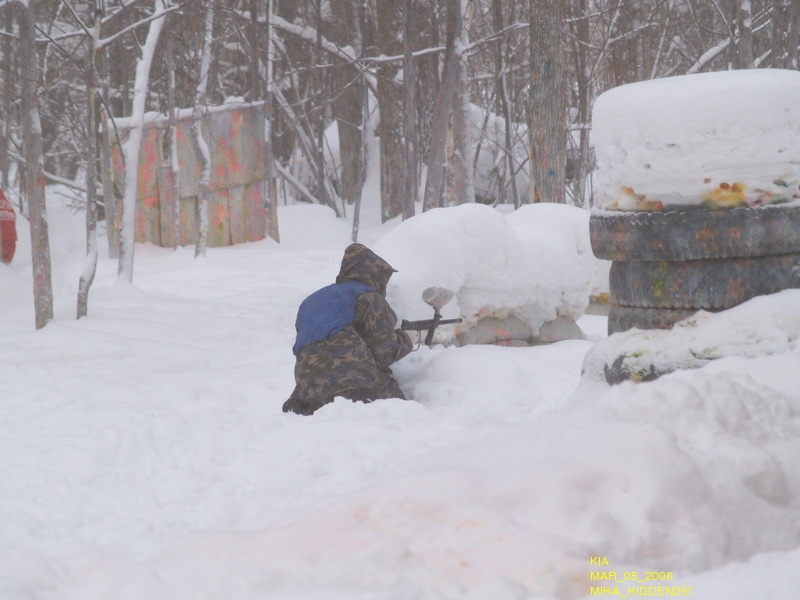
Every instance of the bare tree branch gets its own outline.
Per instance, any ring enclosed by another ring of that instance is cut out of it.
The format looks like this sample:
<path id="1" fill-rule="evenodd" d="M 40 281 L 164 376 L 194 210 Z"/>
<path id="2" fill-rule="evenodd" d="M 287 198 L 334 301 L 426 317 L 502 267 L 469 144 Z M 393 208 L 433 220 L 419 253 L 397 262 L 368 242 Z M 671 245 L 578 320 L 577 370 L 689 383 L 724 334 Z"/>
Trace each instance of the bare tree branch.
<path id="1" fill-rule="evenodd" d="M 147 24 L 156 19 L 162 18 L 167 14 L 181 9 L 181 8 L 189 2 L 178 5 L 174 5 L 161 12 L 156 11 L 156 12 L 141 20 L 134 23 L 112 35 L 99 41 L 97 45 L 98 50 L 109 44 L 125 34 L 143 25 Z"/>

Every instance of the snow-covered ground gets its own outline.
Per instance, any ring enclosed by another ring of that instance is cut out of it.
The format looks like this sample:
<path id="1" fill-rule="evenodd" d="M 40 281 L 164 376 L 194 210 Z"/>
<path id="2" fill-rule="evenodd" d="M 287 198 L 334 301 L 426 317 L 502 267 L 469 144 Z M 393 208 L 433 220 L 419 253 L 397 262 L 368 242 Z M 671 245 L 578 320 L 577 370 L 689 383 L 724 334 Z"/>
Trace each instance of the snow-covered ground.
<path id="1" fill-rule="evenodd" d="M 386 400 L 367 405 L 338 400 L 309 418 L 280 412 L 293 386 L 293 323 L 298 303 L 311 291 L 333 280 L 351 228 L 320 206 L 291 206 L 280 209 L 281 245 L 269 241 L 209 250 L 207 258 L 194 261 L 193 250 L 137 246 L 133 286 L 116 283 L 116 262 L 103 258 L 90 297 L 89 318 L 73 319 L 82 258 L 82 217 L 68 214 L 51 194 L 49 203 L 57 319 L 41 331 L 33 331 L 29 243 L 23 220 L 16 261 L 0 270 L 0 596 L 15 600 L 375 599 L 576 600 L 604 593 L 655 595 L 666 592 L 704 600 L 796 600 L 800 595 L 800 358 L 797 337 L 739 357 L 720 349 L 705 367 L 668 374 L 653 382 L 609 387 L 599 377 L 580 377 L 585 354 L 604 341 L 605 317 L 583 316 L 579 321 L 589 339 L 527 348 L 477 346 L 420 348 L 396 365 L 395 374 L 412 401 Z M 457 212 L 439 245 L 471 243 L 485 252 L 465 251 L 456 280 L 436 281 L 455 272 L 445 253 L 427 252 L 426 278 L 408 287 L 470 284 L 461 299 L 476 307 L 479 287 L 488 303 L 519 301 L 519 287 L 494 288 L 504 275 L 496 229 L 526 215 L 487 217 L 486 209 L 472 207 Z M 531 288 L 522 302 L 558 305 L 559 288 L 589 290 L 584 270 L 577 281 L 564 265 L 579 265 L 584 237 L 544 236 L 543 231 L 576 231 L 574 214 L 547 207 L 529 225 L 515 223 L 519 243 L 511 250 L 548 284 Z M 418 250 L 403 241 L 424 234 L 411 223 L 375 225 L 377 210 L 366 207 L 361 239 L 397 260 L 416 261 Z M 731 321 L 725 338 L 758 344 L 763 329 Z M 759 302 L 780 314 L 769 323 L 789 322 L 794 306 L 783 297 Z M 664 335 L 651 343 L 662 348 L 682 343 Z M 394 288 L 396 301 L 420 292 Z M 443 215 L 418 220 L 424 230 Z"/>

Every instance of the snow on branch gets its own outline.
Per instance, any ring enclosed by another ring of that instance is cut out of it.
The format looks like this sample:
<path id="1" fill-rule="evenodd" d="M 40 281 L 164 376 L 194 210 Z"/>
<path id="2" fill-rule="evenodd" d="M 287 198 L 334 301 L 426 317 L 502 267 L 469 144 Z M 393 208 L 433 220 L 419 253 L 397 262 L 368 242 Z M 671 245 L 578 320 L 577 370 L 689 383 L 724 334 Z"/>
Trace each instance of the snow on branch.
<path id="1" fill-rule="evenodd" d="M 480 39 L 463 46 L 463 53 L 471 54 L 483 45 L 487 43 L 504 39 L 507 34 L 517 31 L 530 28 L 530 24 L 523 22 L 517 22 L 506 27 L 499 31 L 493 33 Z"/>
<path id="2" fill-rule="evenodd" d="M 687 74 L 691 74 L 699 72 L 705 65 L 711 61 L 730 45 L 730 38 L 725 38 L 719 43 L 704 53 L 687 72 Z"/>
<path id="3" fill-rule="evenodd" d="M 272 15 L 272 25 L 294 35 L 312 43 L 316 43 L 317 39 L 317 33 L 315 28 L 295 24 L 291 23 L 276 15 Z M 322 47 L 325 51 L 350 62 L 360 62 L 351 46 L 341 47 L 322 37 L 321 43 Z"/>
<path id="4" fill-rule="evenodd" d="M 135 29 L 156 19 L 162 18 L 171 12 L 173 12 L 182 8 L 183 4 L 178 5 L 172 5 L 163 10 L 158 10 L 149 16 L 126 27 L 114 34 L 106 38 L 99 40 L 96 45 L 96 49 L 99 50 L 130 31 Z"/>
<path id="5" fill-rule="evenodd" d="M 82 20 L 70 3 L 65 1 L 64 4 L 68 9 L 84 33 L 90 37 L 92 37 L 92 33 L 87 26 Z"/>
<path id="6" fill-rule="evenodd" d="M 356 57 L 353 48 L 349 46 L 340 46 L 322 37 L 321 44 L 323 50 L 346 61 L 362 65 L 368 63 L 376 63 L 402 62 L 405 58 L 403 54 L 388 56 L 366 57 Z M 291 23 L 276 15 L 272 15 L 273 26 L 307 41 L 315 44 L 317 36 L 316 29 L 312 27 Z M 417 51 L 412 54 L 415 58 L 444 51 L 444 46 L 437 46 Z"/>

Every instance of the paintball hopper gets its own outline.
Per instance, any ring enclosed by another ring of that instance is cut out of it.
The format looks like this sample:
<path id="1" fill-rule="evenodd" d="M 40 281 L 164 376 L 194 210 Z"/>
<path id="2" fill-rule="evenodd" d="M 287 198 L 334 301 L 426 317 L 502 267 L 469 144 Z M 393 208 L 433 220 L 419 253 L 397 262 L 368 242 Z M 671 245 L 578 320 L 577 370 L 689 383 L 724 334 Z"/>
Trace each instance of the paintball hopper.
<path id="1" fill-rule="evenodd" d="M 454 296 L 454 292 L 449 289 L 441 287 L 429 287 L 422 292 L 422 299 L 424 302 L 438 311 L 442 309 Z"/>
<path id="2" fill-rule="evenodd" d="M 425 344 L 429 346 L 432 344 L 434 333 L 437 327 L 441 325 L 459 323 L 463 322 L 461 318 L 453 319 L 442 319 L 440 311 L 454 296 L 454 292 L 450 289 L 439 287 L 429 287 L 424 290 L 421 297 L 423 301 L 434 309 L 434 315 L 433 319 L 417 321 L 411 321 L 403 320 L 401 324 L 401 329 L 408 331 L 427 331 L 425 339 Z"/>

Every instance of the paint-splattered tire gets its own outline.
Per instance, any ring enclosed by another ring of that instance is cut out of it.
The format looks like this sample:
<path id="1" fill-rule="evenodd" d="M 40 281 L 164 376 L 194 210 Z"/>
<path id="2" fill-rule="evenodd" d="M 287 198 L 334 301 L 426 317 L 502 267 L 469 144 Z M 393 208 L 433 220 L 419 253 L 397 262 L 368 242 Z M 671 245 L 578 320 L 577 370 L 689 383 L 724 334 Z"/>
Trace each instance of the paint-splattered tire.
<path id="1" fill-rule="evenodd" d="M 604 375 L 607 382 L 611 385 L 618 384 L 627 381 L 639 382 L 652 381 L 670 371 L 660 369 L 652 364 L 646 367 L 642 367 L 638 365 L 634 367 L 626 362 L 627 356 L 623 355 L 616 358 L 612 364 L 604 366 Z"/>
<path id="2" fill-rule="evenodd" d="M 594 211 L 590 218 L 590 238 L 594 254 L 599 258 L 615 261 L 674 261 L 774 255 L 800 253 L 800 202 L 791 204 L 723 209 L 692 208 L 672 211 L 652 212 Z"/>
<path id="3" fill-rule="evenodd" d="M 609 284 L 612 302 L 618 305 L 635 307 L 721 310 L 735 306 L 756 296 L 775 293 L 785 289 L 800 287 L 800 254 L 684 261 L 642 261 L 612 262 Z"/>
<path id="4" fill-rule="evenodd" d="M 677 322 L 695 315 L 698 309 L 651 308 L 622 306 L 613 304 L 609 308 L 608 323 L 608 331 L 609 335 L 634 328 L 643 329 L 671 329 Z"/>

